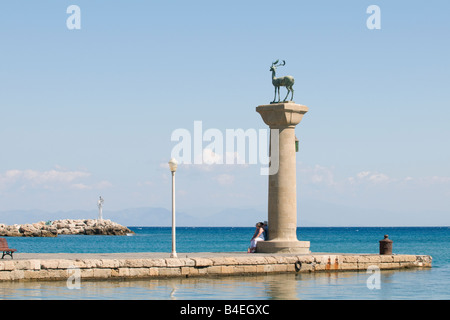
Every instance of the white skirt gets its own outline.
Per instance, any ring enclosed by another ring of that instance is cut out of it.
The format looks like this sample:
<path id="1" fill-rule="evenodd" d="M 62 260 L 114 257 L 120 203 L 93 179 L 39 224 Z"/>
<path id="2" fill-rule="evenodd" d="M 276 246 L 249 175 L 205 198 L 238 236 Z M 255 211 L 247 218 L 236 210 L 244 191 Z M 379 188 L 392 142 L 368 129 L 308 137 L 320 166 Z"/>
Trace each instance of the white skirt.
<path id="1" fill-rule="evenodd" d="M 255 248 L 257 246 L 257 242 L 260 241 L 264 241 L 264 239 L 260 238 L 256 238 L 252 240 L 251 241 L 250 248 Z"/>

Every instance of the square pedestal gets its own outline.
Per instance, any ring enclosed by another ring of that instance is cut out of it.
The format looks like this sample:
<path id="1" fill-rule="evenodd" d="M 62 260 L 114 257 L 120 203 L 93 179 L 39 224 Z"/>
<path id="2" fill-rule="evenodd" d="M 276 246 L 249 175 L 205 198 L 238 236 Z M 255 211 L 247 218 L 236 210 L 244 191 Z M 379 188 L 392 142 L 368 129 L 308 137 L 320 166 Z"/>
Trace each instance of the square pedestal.
<path id="1" fill-rule="evenodd" d="M 310 241 L 291 241 L 283 240 L 279 241 L 275 240 L 270 240 L 268 241 L 261 241 L 257 243 L 256 253 L 290 253 L 307 254 L 311 253 L 310 248 Z"/>

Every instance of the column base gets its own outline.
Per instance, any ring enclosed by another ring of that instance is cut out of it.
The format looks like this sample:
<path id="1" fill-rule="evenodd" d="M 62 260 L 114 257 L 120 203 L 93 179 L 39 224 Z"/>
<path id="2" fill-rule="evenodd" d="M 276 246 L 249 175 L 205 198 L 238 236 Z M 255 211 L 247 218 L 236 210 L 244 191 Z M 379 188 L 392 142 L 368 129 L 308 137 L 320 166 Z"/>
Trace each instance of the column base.
<path id="1" fill-rule="evenodd" d="M 310 241 L 301 241 L 295 240 L 297 241 L 281 240 L 271 240 L 267 241 L 258 241 L 256 251 L 258 253 L 290 253 L 307 254 L 311 253 L 310 248 Z"/>

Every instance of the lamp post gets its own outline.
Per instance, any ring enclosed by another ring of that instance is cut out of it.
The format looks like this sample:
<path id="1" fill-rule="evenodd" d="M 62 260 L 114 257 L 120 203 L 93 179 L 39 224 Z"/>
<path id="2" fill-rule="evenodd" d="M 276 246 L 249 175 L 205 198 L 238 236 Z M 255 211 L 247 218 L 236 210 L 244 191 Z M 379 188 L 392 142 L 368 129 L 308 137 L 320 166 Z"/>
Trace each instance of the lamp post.
<path id="1" fill-rule="evenodd" d="M 172 258 L 176 258 L 177 257 L 176 250 L 176 242 L 175 221 L 175 171 L 176 173 L 178 163 L 177 163 L 176 159 L 172 158 L 169 162 L 169 167 L 172 174 L 172 252 L 170 257 Z"/>

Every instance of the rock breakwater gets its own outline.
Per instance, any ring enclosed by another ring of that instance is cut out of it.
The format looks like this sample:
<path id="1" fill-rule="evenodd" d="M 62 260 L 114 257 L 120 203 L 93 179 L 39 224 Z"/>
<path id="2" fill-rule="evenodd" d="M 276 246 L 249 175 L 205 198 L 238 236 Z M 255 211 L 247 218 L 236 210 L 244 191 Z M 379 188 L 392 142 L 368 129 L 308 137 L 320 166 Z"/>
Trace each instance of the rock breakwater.
<path id="1" fill-rule="evenodd" d="M 126 235 L 134 232 L 124 226 L 109 220 L 85 219 L 64 219 L 44 222 L 46 221 L 41 221 L 33 224 L 11 225 L 0 224 L 0 236 L 21 237 L 55 237 L 59 235 Z"/>

